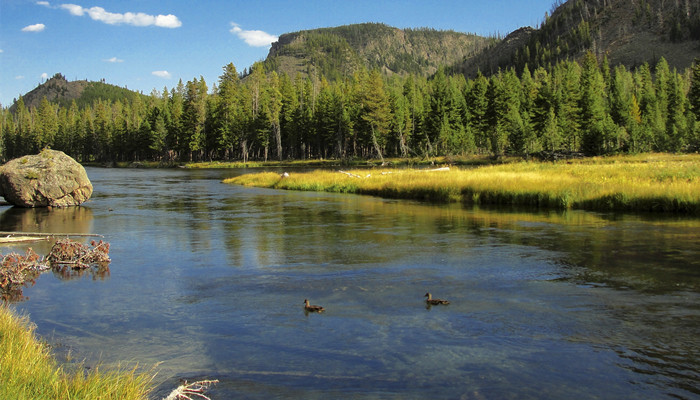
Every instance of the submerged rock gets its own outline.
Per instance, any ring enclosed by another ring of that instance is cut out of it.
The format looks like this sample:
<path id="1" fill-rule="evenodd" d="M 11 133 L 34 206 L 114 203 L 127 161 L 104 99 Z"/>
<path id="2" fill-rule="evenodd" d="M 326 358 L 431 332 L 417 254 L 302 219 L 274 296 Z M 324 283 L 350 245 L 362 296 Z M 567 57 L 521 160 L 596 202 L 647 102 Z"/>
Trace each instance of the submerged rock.
<path id="1" fill-rule="evenodd" d="M 93 188 L 84 168 L 71 157 L 60 151 L 46 149 L 37 155 L 30 155 L 12 160 L 0 167 L 0 196 L 13 205 L 23 207 L 62 207 L 79 205 L 90 198 Z"/>

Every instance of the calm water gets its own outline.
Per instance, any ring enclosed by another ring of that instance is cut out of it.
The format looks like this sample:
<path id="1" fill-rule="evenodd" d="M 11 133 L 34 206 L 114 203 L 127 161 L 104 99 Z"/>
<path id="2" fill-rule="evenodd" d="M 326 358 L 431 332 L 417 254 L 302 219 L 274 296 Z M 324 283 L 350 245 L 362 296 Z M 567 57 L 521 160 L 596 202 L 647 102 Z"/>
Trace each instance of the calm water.
<path id="1" fill-rule="evenodd" d="M 68 279 L 47 273 L 23 293 L 29 298 L 16 304 L 57 347 L 56 351 L 95 363 L 137 362 L 146 367 L 160 362 L 156 398 L 166 395 L 180 379 L 218 379 L 222 382 L 208 393 L 214 399 L 242 398 L 521 399 L 583 399 L 700 398 L 700 220 L 576 212 L 554 213 L 477 209 L 355 196 L 277 191 L 224 185 L 220 180 L 244 171 L 87 169 L 96 191 L 85 207 L 53 211 L 0 208 L 0 230 L 101 233 L 111 245 L 109 274 Z M 426 308 L 422 297 L 427 290 L 452 302 L 449 306 Z M 325 314 L 305 315 L 301 306 L 305 298 L 328 308 Z M 46 243 L 32 246 L 40 253 L 49 251 Z M 23 248 L 0 248 L 2 253 Z"/>

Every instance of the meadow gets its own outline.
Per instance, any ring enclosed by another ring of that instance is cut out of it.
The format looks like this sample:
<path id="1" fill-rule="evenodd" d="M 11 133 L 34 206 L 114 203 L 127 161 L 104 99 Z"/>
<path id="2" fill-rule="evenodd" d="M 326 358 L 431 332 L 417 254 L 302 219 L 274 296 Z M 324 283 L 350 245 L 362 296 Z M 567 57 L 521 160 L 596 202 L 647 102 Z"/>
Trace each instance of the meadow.
<path id="1" fill-rule="evenodd" d="M 284 177 L 277 173 L 265 172 L 244 175 L 225 180 L 225 183 L 281 189 L 363 194 L 391 198 L 415 199 L 437 202 L 462 202 L 468 204 L 485 204 L 527 206 L 545 209 L 579 209 L 601 211 L 665 212 L 700 215 L 700 155 L 645 154 L 629 156 L 597 157 L 553 162 L 539 162 L 525 161 L 468 168 L 401 169 L 395 168 L 383 168 L 340 170 L 318 170 L 300 173 L 290 172 Z"/>

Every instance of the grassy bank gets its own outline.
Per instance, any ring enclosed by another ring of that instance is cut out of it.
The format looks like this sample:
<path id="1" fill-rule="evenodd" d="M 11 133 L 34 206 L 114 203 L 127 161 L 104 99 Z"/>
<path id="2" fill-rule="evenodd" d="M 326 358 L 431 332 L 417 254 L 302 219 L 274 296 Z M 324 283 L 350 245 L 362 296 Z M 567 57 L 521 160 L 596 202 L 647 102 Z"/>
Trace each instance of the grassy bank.
<path id="1" fill-rule="evenodd" d="M 415 169 L 366 169 L 345 171 L 361 177 L 353 177 L 335 170 L 319 170 L 307 173 L 293 173 L 283 179 L 276 173 L 249 174 L 225 180 L 226 183 L 283 189 L 366 194 L 385 197 L 482 204 L 520 205 L 558 209 L 580 209 L 604 211 L 635 211 L 674 212 L 700 215 L 700 155 L 645 154 L 647 155 L 594 158 L 550 163 L 546 162 L 524 162 L 486 166 L 470 169 L 455 169 L 429 172 Z"/>
<path id="2" fill-rule="evenodd" d="M 234 162 L 217 161 L 188 163 L 183 165 L 187 168 L 311 168 L 356 167 L 360 168 L 381 166 L 382 161 L 378 159 L 308 159 L 306 160 L 264 161 Z M 488 165 L 515 162 L 519 158 L 504 158 L 497 160 L 487 156 L 473 156 L 464 157 L 432 157 L 428 159 L 424 158 L 385 158 L 383 163 L 392 167 L 421 166 L 429 166 L 439 164 L 446 164 L 466 166 Z"/>
<path id="3" fill-rule="evenodd" d="M 4 399 L 26 400 L 83 399 L 112 399 L 127 400 L 146 399 L 152 387 L 151 382 L 153 376 L 137 372 L 133 369 L 110 369 L 94 368 L 85 373 L 82 365 L 62 366 L 53 358 L 49 346 L 35 337 L 34 329 L 28 318 L 15 315 L 7 306 L 0 305 L 0 396 Z"/>

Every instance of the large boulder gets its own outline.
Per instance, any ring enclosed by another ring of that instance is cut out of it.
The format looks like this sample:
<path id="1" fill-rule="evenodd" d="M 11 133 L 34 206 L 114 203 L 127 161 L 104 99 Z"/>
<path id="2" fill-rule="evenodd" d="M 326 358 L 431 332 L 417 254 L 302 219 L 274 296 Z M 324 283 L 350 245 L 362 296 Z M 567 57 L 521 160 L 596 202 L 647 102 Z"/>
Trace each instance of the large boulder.
<path id="1" fill-rule="evenodd" d="M 89 199 L 93 191 L 93 187 L 84 168 L 72 158 L 60 151 L 46 149 L 37 155 L 30 155 L 12 160 L 0 167 L 0 196 L 4 197 L 6 201 L 16 206 L 25 207 L 62 207 L 79 205 Z"/>

